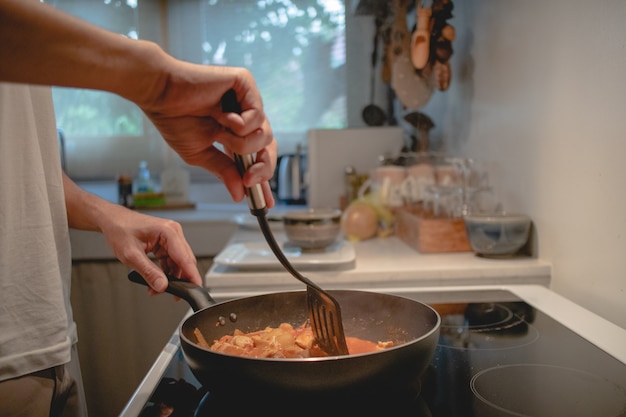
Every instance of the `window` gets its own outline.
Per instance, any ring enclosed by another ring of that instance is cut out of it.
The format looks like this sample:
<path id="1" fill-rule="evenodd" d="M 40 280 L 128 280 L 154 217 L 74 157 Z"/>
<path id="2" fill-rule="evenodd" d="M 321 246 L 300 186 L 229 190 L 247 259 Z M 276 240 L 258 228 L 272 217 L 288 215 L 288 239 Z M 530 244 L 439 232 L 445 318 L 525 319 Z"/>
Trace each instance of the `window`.
<path id="1" fill-rule="evenodd" d="M 167 1 L 139 0 L 45 0 L 56 7 L 120 34 L 157 41 L 173 56 L 192 62 L 214 65 L 244 66 L 253 73 L 264 99 L 265 108 L 279 143 L 279 153 L 292 152 L 298 143 L 305 143 L 307 131 L 312 128 L 341 128 L 347 126 L 345 80 L 345 6 L 343 0 L 187 0 Z M 133 104 L 111 94 L 82 90 L 55 88 L 53 94 L 58 125 L 65 134 L 66 172 L 75 179 L 111 179 L 122 173 L 135 174 L 140 160 L 147 160 L 153 173 L 159 173 L 172 155 L 158 133 Z M 197 168 L 191 168 L 193 179 L 209 179 L 211 175 Z"/>
<path id="2" fill-rule="evenodd" d="M 123 141 L 140 141 L 145 133 L 144 125 L 145 121 L 141 111 L 131 103 L 115 95 L 96 91 L 54 87 L 53 97 L 58 127 L 64 132 L 65 170 L 73 177 L 79 179 L 104 177 L 113 178 L 122 171 L 126 170 L 121 163 L 120 158 L 115 158 L 114 149 L 117 143 Z M 45 0 L 50 4 L 64 11 L 91 22 L 107 29 L 137 39 L 138 25 L 138 10 L 136 1 L 72 0 Z"/>
<path id="3" fill-rule="evenodd" d="M 344 70 L 345 58 L 345 13 L 343 3 L 337 0 L 318 1 L 262 0 L 255 2 L 240 0 L 203 0 L 201 4 L 202 50 L 202 63 L 209 64 L 242 66 L 251 70 L 263 95 L 267 113 L 275 130 L 285 133 L 302 134 L 304 128 L 317 127 L 342 128 L 346 123 Z"/>

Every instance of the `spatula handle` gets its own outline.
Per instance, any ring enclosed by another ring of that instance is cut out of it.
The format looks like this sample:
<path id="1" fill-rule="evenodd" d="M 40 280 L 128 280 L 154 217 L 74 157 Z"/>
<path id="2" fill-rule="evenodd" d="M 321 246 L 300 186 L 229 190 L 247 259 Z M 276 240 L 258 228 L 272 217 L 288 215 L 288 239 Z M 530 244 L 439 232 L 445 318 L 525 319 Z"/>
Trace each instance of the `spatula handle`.
<path id="1" fill-rule="evenodd" d="M 257 184 L 251 187 L 245 187 L 245 192 L 248 200 L 248 204 L 251 212 L 256 217 L 264 215 L 267 213 L 267 207 L 262 188 L 260 184 Z M 233 154 L 234 159 L 240 174 L 242 177 L 245 172 L 254 162 L 253 156 L 249 154 L 241 155 L 237 154 Z"/>
<path id="2" fill-rule="evenodd" d="M 248 200 L 248 204 L 252 214 L 258 217 L 267 213 L 267 207 L 262 188 L 260 184 L 253 185 L 255 186 L 245 188 L 245 192 Z M 222 110 L 224 112 L 232 112 L 240 114 L 242 110 L 236 96 L 236 92 L 232 89 L 229 89 L 224 95 L 221 100 Z M 253 155 L 249 154 L 242 155 L 234 154 L 233 157 L 239 173 L 242 177 L 246 171 L 255 161 Z"/>

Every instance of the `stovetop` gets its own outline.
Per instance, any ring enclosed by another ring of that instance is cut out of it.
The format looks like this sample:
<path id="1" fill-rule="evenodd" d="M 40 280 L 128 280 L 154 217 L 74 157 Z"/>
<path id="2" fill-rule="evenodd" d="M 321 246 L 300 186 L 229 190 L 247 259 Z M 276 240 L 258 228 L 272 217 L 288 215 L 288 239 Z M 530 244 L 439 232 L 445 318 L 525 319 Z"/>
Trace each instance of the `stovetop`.
<path id="1" fill-rule="evenodd" d="M 402 414 L 437 417 L 520 416 L 586 416 L 601 417 L 626 416 L 626 364 L 607 353 L 546 314 L 509 292 L 501 290 L 480 291 L 479 301 L 475 301 L 469 294 L 441 292 L 415 293 L 409 297 L 429 304 L 437 310 L 442 318 L 440 338 L 434 357 L 421 380 L 421 390 L 418 396 L 409 395 L 393 399 L 381 398 L 376 401 L 383 411 L 404 410 Z M 244 400 L 237 403 L 229 399 L 226 403 L 204 391 L 186 364 L 181 349 L 177 347 L 170 361 L 165 365 L 158 382 L 144 402 L 141 416 L 148 416 L 163 403 L 169 404 L 179 413 L 184 409 L 186 414 L 174 415 L 208 415 L 245 409 L 246 393 L 236 393 L 236 397 Z M 264 409 L 260 404 L 248 404 L 251 411 Z"/>

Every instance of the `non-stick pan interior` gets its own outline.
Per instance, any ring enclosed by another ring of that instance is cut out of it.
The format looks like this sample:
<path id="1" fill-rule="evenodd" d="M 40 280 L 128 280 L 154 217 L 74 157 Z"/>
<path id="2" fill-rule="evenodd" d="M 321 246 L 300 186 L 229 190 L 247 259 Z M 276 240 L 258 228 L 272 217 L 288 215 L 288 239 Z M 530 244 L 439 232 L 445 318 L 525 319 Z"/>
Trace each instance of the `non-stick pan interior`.
<path id="1" fill-rule="evenodd" d="M 439 317 L 430 307 L 415 301 L 401 297 L 371 292 L 341 290 L 343 291 L 330 291 L 341 305 L 344 327 L 347 335 L 373 341 L 392 341 L 396 344 L 405 343 L 425 336 L 438 327 Z M 298 326 L 307 321 L 306 300 L 306 291 L 296 291 L 261 295 L 229 301 L 197 312 L 184 322 L 181 335 L 196 344 L 193 332 L 197 327 L 209 343 L 227 334 L 232 334 L 236 328 L 244 332 L 254 331 L 268 327 L 275 327 L 285 322 Z"/>
<path id="2" fill-rule="evenodd" d="M 197 327 L 209 343 L 238 329 L 245 332 L 276 326 L 284 322 L 299 326 L 307 319 L 305 291 L 277 293 L 234 300 L 200 310 L 184 321 L 181 330 L 181 343 L 186 361 L 197 378 L 208 390 L 223 396 L 244 395 L 261 399 L 272 397 L 299 399 L 307 403 L 311 397 L 343 400 L 375 397 L 390 398 L 401 392 L 418 392 L 419 378 L 432 357 L 438 340 L 440 319 L 438 314 L 430 307 L 416 301 L 400 297 L 370 292 L 346 291 L 330 291 L 340 304 L 347 336 L 353 336 L 372 341 L 393 341 L 397 346 L 367 354 L 296 359 L 246 358 L 218 353 L 198 346 L 192 331 Z"/>

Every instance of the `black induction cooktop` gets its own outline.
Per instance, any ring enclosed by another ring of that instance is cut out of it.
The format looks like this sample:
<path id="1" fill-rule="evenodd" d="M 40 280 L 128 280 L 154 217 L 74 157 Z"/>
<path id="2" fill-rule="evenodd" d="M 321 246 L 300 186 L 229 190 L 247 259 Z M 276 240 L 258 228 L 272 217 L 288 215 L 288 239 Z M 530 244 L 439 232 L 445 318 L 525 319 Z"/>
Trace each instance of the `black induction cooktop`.
<path id="1" fill-rule="evenodd" d="M 440 338 L 434 357 L 421 379 L 419 393 L 400 393 L 392 398 L 363 398 L 364 409 L 357 404 L 348 406 L 362 415 L 407 415 L 441 417 L 537 416 L 562 417 L 582 416 L 605 417 L 626 416 L 626 365 L 543 313 L 506 291 L 481 291 L 480 301 L 464 301 L 461 293 L 415 293 L 411 298 L 430 304 L 438 311 L 442 319 Z M 155 411 L 165 404 L 174 410 L 172 416 L 194 416 L 235 414 L 266 410 L 269 403 L 274 405 L 274 415 L 281 414 L 280 398 L 268 399 L 266 404 L 249 404 L 246 393 L 234 393 L 228 400 L 212 396 L 202 388 L 187 366 L 179 347 L 140 416 L 160 415 Z M 290 410 L 283 415 L 311 415 L 320 412 L 311 404 L 305 404 L 301 410 Z"/>

